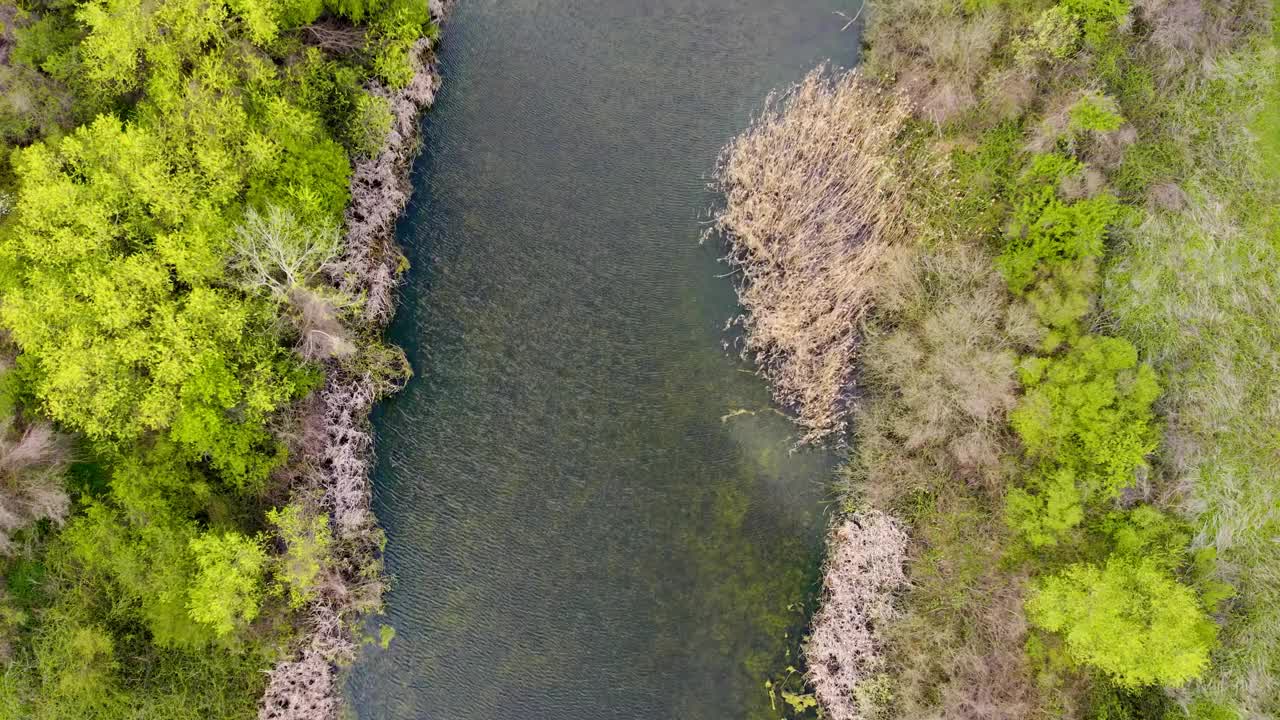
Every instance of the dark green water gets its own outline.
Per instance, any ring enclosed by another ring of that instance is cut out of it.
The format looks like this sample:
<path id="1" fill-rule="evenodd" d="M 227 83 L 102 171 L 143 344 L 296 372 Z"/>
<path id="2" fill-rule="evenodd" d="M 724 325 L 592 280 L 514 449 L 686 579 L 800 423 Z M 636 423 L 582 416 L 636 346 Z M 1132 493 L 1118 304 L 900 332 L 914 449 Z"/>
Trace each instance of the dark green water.
<path id="1" fill-rule="evenodd" d="M 858 0 L 462 0 L 446 30 L 442 64 L 447 84 L 426 121 L 427 144 L 415 170 L 416 197 L 400 229 L 412 266 L 391 337 L 408 351 L 419 377 L 377 412 L 376 510 L 388 534 L 387 567 L 397 580 L 388 597 L 388 620 L 399 632 L 388 650 L 371 649 L 349 683 L 360 718 L 468 720 L 729 719 L 770 716 L 765 677 L 785 665 L 786 634 L 815 579 L 832 457 L 824 452 L 789 453 L 796 431 L 770 404 L 765 385 L 723 347 L 725 321 L 738 311 L 715 246 L 697 243 L 712 196 L 705 186 L 719 149 L 745 122 L 771 88 L 794 82 L 820 60 L 852 64 L 858 37 L 833 10 L 854 12 Z"/>

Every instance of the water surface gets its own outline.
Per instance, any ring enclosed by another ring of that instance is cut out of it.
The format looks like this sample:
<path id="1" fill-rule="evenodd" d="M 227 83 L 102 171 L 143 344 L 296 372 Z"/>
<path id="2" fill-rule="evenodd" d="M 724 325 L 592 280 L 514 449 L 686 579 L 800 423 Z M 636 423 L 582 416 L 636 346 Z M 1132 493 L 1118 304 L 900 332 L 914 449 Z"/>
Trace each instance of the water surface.
<path id="1" fill-rule="evenodd" d="M 426 123 L 426 146 L 414 170 L 415 198 L 399 231 L 412 265 L 391 337 L 406 349 L 419 377 L 375 414 L 379 458 L 374 506 L 387 532 L 386 565 L 395 578 L 386 619 L 399 632 L 388 650 L 372 649 L 351 675 L 351 692 L 360 718 L 467 720 L 731 719 L 770 716 L 763 680 L 786 664 L 787 635 L 815 579 L 832 457 L 822 452 L 791 453 L 796 431 L 771 405 L 764 384 L 723 345 L 725 321 L 738 311 L 715 244 L 698 245 L 706 210 L 715 200 L 705 186 L 719 149 L 745 122 L 771 88 L 794 82 L 820 60 L 848 65 L 856 58 L 856 27 L 840 32 L 857 2 L 833 0 L 463 0 L 445 31 L 442 65 L 447 84 Z"/>

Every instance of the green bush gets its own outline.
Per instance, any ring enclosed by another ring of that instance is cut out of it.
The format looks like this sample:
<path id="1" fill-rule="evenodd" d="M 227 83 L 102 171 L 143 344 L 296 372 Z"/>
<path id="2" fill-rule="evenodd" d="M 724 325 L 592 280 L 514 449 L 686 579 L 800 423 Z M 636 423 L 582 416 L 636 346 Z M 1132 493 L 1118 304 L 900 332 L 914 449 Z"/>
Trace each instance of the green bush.
<path id="1" fill-rule="evenodd" d="M 1010 423 L 1019 436 L 1029 458 L 1049 473 L 1062 466 L 1070 469 L 1086 492 L 1108 500 L 1135 480 L 1135 473 L 1158 443 L 1158 429 L 1151 406 L 1161 391 L 1154 372 L 1146 363 L 1139 364 L 1135 347 L 1124 339 L 1101 336 L 1084 336 L 1064 356 L 1048 358 L 1034 357 L 1025 360 L 1020 371 L 1026 393 L 1010 417 Z"/>
<path id="2" fill-rule="evenodd" d="M 328 516 L 323 514 L 305 518 L 303 507 L 296 504 L 291 504 L 282 509 L 273 509 L 267 513 L 267 520 L 276 527 L 280 541 L 284 543 L 285 551 L 278 559 L 279 568 L 277 572 L 282 581 L 283 588 L 288 592 L 290 604 L 295 607 L 301 607 L 315 595 L 322 571 L 329 564 L 329 555 L 333 539 Z"/>
<path id="3" fill-rule="evenodd" d="M 189 593 L 189 609 L 192 618 L 212 628 L 218 636 L 224 637 L 258 616 L 265 591 L 264 577 L 267 564 L 267 556 L 261 542 L 234 532 L 221 534 L 206 533 L 189 541 L 198 571 Z"/>
<path id="4" fill-rule="evenodd" d="M 1217 630 L 1190 588 L 1178 583 L 1170 573 L 1149 561 L 1113 557 L 1103 566 L 1079 563 L 1037 582 L 1026 607 L 1029 620 L 1039 629 L 1060 634 L 1073 661 L 1099 670 L 1119 686 L 1132 689 L 1152 685 L 1180 686 L 1198 677 L 1207 669 Z"/>
<path id="5" fill-rule="evenodd" d="M 1058 194 L 1058 184 L 1082 170 L 1082 165 L 1076 160 L 1055 154 L 1044 154 L 1035 157 L 1021 178 L 1019 190 L 1005 235 L 1006 247 L 997 262 L 1015 294 L 1025 292 L 1040 276 L 1049 274 L 1063 264 L 1099 257 L 1103 254 L 1107 228 L 1120 214 L 1119 202 L 1109 194 L 1072 202 L 1063 201 Z"/>
<path id="6" fill-rule="evenodd" d="M 1069 125 L 1072 130 L 1098 132 L 1102 133 L 1114 131 L 1122 126 L 1125 120 L 1118 110 L 1118 105 L 1113 98 L 1093 92 L 1088 92 L 1069 109 Z"/>
<path id="7" fill-rule="evenodd" d="M 356 154 L 368 157 L 376 154 L 384 144 L 394 119 L 389 103 L 385 98 L 362 92 L 358 97 L 348 130 L 348 139 L 350 146 Z"/>

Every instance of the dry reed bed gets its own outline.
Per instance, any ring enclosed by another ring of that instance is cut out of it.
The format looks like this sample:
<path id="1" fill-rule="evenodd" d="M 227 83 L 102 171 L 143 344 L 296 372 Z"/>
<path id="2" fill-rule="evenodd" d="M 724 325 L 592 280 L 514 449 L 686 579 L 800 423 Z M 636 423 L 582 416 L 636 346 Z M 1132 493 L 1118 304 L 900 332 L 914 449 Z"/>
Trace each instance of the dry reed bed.
<path id="1" fill-rule="evenodd" d="M 715 185 L 725 193 L 726 203 L 714 222 L 728 243 L 727 260 L 739 275 L 738 296 L 743 307 L 744 349 L 770 382 L 777 401 L 794 411 L 809 443 L 843 431 L 849 411 L 859 327 L 873 300 L 875 270 L 885 254 L 904 234 L 904 199 L 894 147 L 910 113 L 905 101 L 862 79 L 856 71 L 833 75 L 820 66 L 787 92 L 771 95 L 762 114 L 723 150 Z"/>

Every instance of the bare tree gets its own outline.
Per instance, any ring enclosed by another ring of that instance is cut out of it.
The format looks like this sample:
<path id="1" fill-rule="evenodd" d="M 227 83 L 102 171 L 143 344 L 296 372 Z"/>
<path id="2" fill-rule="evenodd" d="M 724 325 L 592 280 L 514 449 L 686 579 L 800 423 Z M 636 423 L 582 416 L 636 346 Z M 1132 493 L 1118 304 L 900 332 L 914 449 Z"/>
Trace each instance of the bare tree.
<path id="1" fill-rule="evenodd" d="M 287 301 L 290 292 L 311 282 L 338 255 L 340 236 L 336 228 L 324 227 L 313 228 L 305 226 L 288 210 L 272 205 L 264 216 L 252 207 L 247 210 L 244 221 L 236 230 L 230 267 L 232 274 L 247 291 L 265 290 L 278 300 Z"/>
<path id="2" fill-rule="evenodd" d="M 287 210 L 272 205 L 265 216 L 252 207 L 247 211 L 244 222 L 237 228 L 230 270 L 243 289 L 249 292 L 265 292 L 287 308 L 286 314 L 299 336 L 296 349 L 306 360 L 317 361 L 354 355 L 355 347 L 339 318 L 340 313 L 352 301 L 339 291 L 319 284 L 322 274 L 331 267 L 340 250 L 341 236 L 336 228 L 306 226 Z"/>

